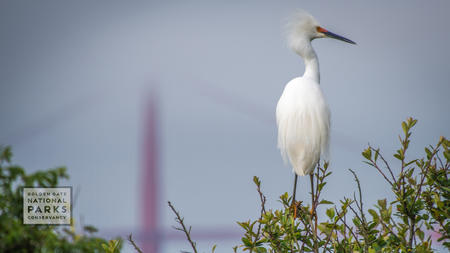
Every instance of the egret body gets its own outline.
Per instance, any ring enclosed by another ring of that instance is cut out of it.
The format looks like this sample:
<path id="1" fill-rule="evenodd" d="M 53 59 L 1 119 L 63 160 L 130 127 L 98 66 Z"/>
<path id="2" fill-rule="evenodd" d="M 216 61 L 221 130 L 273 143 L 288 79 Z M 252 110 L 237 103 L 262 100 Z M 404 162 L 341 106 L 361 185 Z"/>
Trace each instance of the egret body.
<path id="1" fill-rule="evenodd" d="M 277 105 L 276 111 L 276 115 L 278 130 L 278 146 L 285 161 L 290 163 L 295 174 L 293 201 L 295 204 L 295 192 L 297 180 L 297 176 L 311 175 L 311 185 L 312 183 L 312 173 L 321 156 L 326 154 L 328 150 L 330 123 L 330 112 L 319 84 L 320 80 L 319 64 L 317 56 L 310 42 L 315 39 L 328 37 L 354 44 L 354 42 L 341 36 L 332 33 L 321 27 L 317 21 L 309 14 L 303 11 L 300 11 L 296 13 L 288 24 L 288 46 L 295 52 L 303 58 L 305 65 L 305 71 L 303 76 L 295 78 L 286 85 Z"/>

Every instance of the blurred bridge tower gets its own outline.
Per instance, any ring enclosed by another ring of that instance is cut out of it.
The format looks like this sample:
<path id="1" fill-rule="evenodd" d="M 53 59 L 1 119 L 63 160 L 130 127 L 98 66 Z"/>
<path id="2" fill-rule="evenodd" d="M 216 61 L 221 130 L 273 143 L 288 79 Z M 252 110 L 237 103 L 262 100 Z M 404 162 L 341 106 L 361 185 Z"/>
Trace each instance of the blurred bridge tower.
<path id="1" fill-rule="evenodd" d="M 144 114 L 143 145 L 143 156 L 142 166 L 143 170 L 140 178 L 142 205 L 140 218 L 141 228 L 141 232 L 139 240 L 142 246 L 143 253 L 157 253 L 159 249 L 162 237 L 159 232 L 159 223 L 158 200 L 160 186 L 159 183 L 159 160 L 158 147 L 159 143 L 158 136 L 158 94 L 156 89 L 152 89 L 150 95 L 145 102 Z"/>

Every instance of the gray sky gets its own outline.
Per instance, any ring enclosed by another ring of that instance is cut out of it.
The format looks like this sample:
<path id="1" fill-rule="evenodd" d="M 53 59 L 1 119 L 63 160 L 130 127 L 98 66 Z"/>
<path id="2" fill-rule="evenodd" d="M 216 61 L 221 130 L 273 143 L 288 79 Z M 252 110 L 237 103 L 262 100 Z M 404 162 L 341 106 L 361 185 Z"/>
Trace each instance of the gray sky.
<path id="1" fill-rule="evenodd" d="M 295 9 L 302 8 L 314 15 L 325 28 L 356 41 L 358 45 L 354 46 L 333 40 L 317 40 L 313 43 L 320 60 L 322 88 L 330 105 L 332 117 L 331 167 L 334 172 L 323 197 L 334 201 L 353 194 L 354 184 L 348 168 L 353 168 L 360 175 L 367 206 L 390 193 L 388 186 L 377 173 L 362 163 L 361 150 L 369 143 L 381 147 L 388 158 L 396 148 L 401 121 L 410 115 L 420 120 L 414 131 L 411 154 L 421 154 L 423 146 L 435 143 L 440 135 L 449 136 L 448 100 L 450 71 L 448 62 L 450 38 L 447 27 L 450 22 L 448 1 L 374 1 L 370 3 L 353 1 L 303 3 L 299 1 L 269 2 L 254 1 L 236 2 L 189 1 L 160 4 L 149 1 L 120 2 L 116 1 L 10 1 L 0 2 L 0 119 L 0 143 L 12 145 L 17 163 L 32 171 L 63 165 L 68 167 L 71 178 L 67 183 L 80 191 L 74 218 L 82 216 L 84 222 L 108 231 L 135 229 L 139 223 L 139 180 L 142 158 L 143 115 L 145 102 L 154 85 L 158 86 L 160 101 L 161 195 L 160 199 L 161 227 L 169 230 L 174 218 L 164 203 L 171 199 L 194 228 L 223 227 L 237 229 L 236 221 L 257 218 L 258 203 L 252 180 L 253 175 L 260 176 L 270 207 L 279 207 L 276 198 L 286 191 L 291 191 L 293 176 L 289 167 L 284 165 L 276 147 L 275 107 L 284 86 L 290 79 L 303 74 L 303 61 L 285 46 L 282 28 L 286 17 Z M 183 244 L 166 243 L 163 248 L 165 253 L 189 248 Z M 228 252 L 237 242 L 219 242 L 218 252 Z M 299 196 L 306 200 L 307 180 L 300 178 Z M 200 246 L 205 252 L 210 242 L 200 241 Z"/>

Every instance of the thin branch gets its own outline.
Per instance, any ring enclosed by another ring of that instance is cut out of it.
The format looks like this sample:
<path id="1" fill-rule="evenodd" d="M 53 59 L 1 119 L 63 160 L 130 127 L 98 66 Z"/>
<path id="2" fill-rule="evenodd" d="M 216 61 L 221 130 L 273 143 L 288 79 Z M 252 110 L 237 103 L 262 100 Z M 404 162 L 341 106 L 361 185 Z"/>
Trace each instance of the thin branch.
<path id="1" fill-rule="evenodd" d="M 305 223 L 303 219 L 299 219 L 301 223 L 302 223 L 305 228 L 306 233 L 305 236 L 307 239 L 310 235 L 312 230 L 312 226 L 309 224 Z M 304 252 L 304 247 L 306 242 L 304 239 L 302 242 L 302 245 L 300 249 L 300 252 Z"/>
<path id="2" fill-rule="evenodd" d="M 369 145 L 369 147 L 373 150 L 378 153 L 378 155 L 385 165 L 389 172 L 394 182 L 397 183 L 397 182 L 394 175 L 392 170 L 382 154 L 378 151 L 380 150 L 376 150 Z"/>
<path id="3" fill-rule="evenodd" d="M 440 167 L 444 168 L 445 167 L 438 153 L 436 156 L 440 163 Z"/>
<path id="4" fill-rule="evenodd" d="M 132 234 L 130 234 L 127 239 L 128 239 L 128 240 L 132 245 L 137 252 L 142 253 L 143 253 L 142 251 L 136 244 L 132 238 Z"/>
<path id="5" fill-rule="evenodd" d="M 413 244 L 415 236 L 415 219 L 411 218 L 410 219 L 410 228 L 409 243 L 409 247 L 412 248 L 413 248 Z"/>
<path id="6" fill-rule="evenodd" d="M 343 235 L 345 240 L 347 241 L 346 229 L 347 229 L 344 225 L 344 231 Z M 347 211 L 345 210 L 343 218 L 343 222 L 346 223 L 346 217 Z"/>
<path id="7" fill-rule="evenodd" d="M 358 214 L 353 208 L 350 204 L 349 207 L 351 211 L 352 211 L 358 220 L 362 222 L 362 219 Z"/>
<path id="8" fill-rule="evenodd" d="M 432 166 L 427 166 L 427 167 L 424 174 L 422 175 L 420 185 L 419 183 L 418 191 L 413 201 L 412 206 L 414 206 L 415 202 L 416 202 L 418 197 L 421 193 L 423 184 L 429 169 Z"/>
<path id="9" fill-rule="evenodd" d="M 342 217 L 339 217 L 339 220 L 341 220 L 346 228 L 349 230 L 355 239 L 356 243 L 358 244 L 359 248 L 362 248 L 361 244 L 360 244 L 357 236 L 353 231 L 348 225 L 345 220 L 342 219 Z"/>
<path id="10" fill-rule="evenodd" d="M 262 192 L 260 188 L 260 186 L 258 186 L 257 189 L 258 193 L 260 197 L 261 205 L 261 217 L 265 212 L 265 208 L 266 198 L 264 194 Z"/>
<path id="11" fill-rule="evenodd" d="M 382 226 L 384 228 L 388 230 L 388 234 L 389 233 L 393 236 L 398 240 L 401 240 L 388 225 L 381 219 L 380 218 L 380 223 Z M 393 221 L 392 217 L 391 220 Z M 404 239 L 403 240 L 405 243 Z"/>
<path id="12" fill-rule="evenodd" d="M 359 212 L 361 211 L 361 207 L 358 203 L 357 198 L 356 200 L 356 195 L 354 192 L 353 196 L 354 202 L 355 203 L 357 208 Z M 361 220 L 362 222 L 362 219 Z"/>
<path id="13" fill-rule="evenodd" d="M 362 219 L 363 222 L 366 223 L 365 215 L 364 212 L 363 207 L 362 192 L 360 182 L 356 174 L 353 170 L 349 169 L 354 176 L 357 183 L 359 195 L 359 200 L 360 204 L 358 205 L 358 200 L 357 202 L 355 198 L 356 205 L 359 206 L 358 207 L 360 211 Z"/>
<path id="14" fill-rule="evenodd" d="M 394 185 L 382 171 L 374 161 L 373 164 L 373 165 L 385 179 L 393 188 Z"/>
<path id="15" fill-rule="evenodd" d="M 184 220 L 180 215 L 178 212 L 171 203 L 169 200 L 168 203 L 169 206 L 176 216 L 176 218 L 175 220 L 180 224 L 182 228 L 178 228 L 176 226 L 175 229 L 179 230 L 184 232 L 195 253 L 198 253 L 196 247 L 196 243 L 192 241 L 190 234 L 191 228 L 190 226 L 188 231 L 184 223 Z"/>
<path id="16" fill-rule="evenodd" d="M 262 219 L 263 215 L 265 212 L 265 208 L 266 198 L 262 192 L 260 186 L 260 180 L 255 175 L 254 180 L 257 187 L 257 191 L 259 195 L 261 203 L 260 220 Z M 258 222 L 258 227 L 256 235 L 253 243 L 255 243 L 259 240 L 261 231 L 261 221 Z M 253 248 L 251 248 L 250 251 L 250 253 L 254 252 L 253 251 Z"/>
<path id="17" fill-rule="evenodd" d="M 414 205 L 417 200 L 417 199 L 421 192 L 423 184 L 429 169 L 432 166 L 431 161 L 435 155 L 436 155 L 439 150 L 438 148 L 435 148 L 434 151 L 431 156 L 429 160 L 429 162 L 426 167 L 425 171 L 422 175 L 420 184 L 419 185 L 418 191 L 413 201 L 413 205 L 411 206 L 415 206 Z M 436 165 L 436 162 L 435 163 Z"/>
<path id="18" fill-rule="evenodd" d="M 368 245 L 370 241 L 369 242 L 368 233 L 368 225 L 365 216 L 363 207 L 362 192 L 360 182 L 356 174 L 353 170 L 349 169 L 350 171 L 354 176 L 357 183 L 358 190 L 359 194 L 359 205 L 357 199 L 356 201 L 356 196 L 354 196 L 356 205 L 358 208 L 361 215 L 361 218 L 359 218 L 361 222 L 361 229 L 360 231 L 362 234 L 366 243 L 364 245 L 364 252 L 368 252 Z M 349 205 L 350 208 L 355 214 L 357 217 L 356 211 Z"/>
<path id="19" fill-rule="evenodd" d="M 332 225 L 333 225 L 333 228 L 328 236 L 327 236 L 325 244 L 322 246 L 326 247 L 326 246 L 329 242 L 331 239 L 332 233 L 333 235 L 334 230 L 336 230 L 336 226 L 338 219 L 335 219 L 335 220 Z M 338 213 L 338 218 L 344 215 L 345 213 L 346 212 L 339 213 L 337 209 L 336 208 L 335 206 L 334 208 L 337 215 Z"/>

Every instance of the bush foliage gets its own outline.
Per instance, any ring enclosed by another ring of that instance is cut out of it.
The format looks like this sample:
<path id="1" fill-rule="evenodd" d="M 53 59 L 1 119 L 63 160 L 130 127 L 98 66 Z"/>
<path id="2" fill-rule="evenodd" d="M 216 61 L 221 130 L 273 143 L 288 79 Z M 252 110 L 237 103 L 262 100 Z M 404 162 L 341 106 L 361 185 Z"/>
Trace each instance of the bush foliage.
<path id="1" fill-rule="evenodd" d="M 66 179 L 69 177 L 64 167 L 31 173 L 27 174 L 23 168 L 11 163 L 12 153 L 10 147 L 0 147 L 0 252 L 8 252 L 23 253 L 38 252 L 42 253 L 49 252 L 108 252 L 112 253 L 120 251 L 120 240 L 113 240 L 109 241 L 92 235 L 98 230 L 92 226 L 84 226 L 82 234 L 76 233 L 74 226 L 36 225 L 23 225 L 23 219 L 22 188 L 26 186 L 29 187 L 57 187 L 61 179 Z"/>
<path id="2" fill-rule="evenodd" d="M 319 163 L 314 173 L 314 183 L 310 191 L 311 203 L 293 202 L 288 193 L 280 195 L 281 208 L 277 210 L 266 209 L 266 198 L 261 189 L 261 180 L 257 177 L 253 178 L 260 200 L 260 217 L 255 220 L 238 222 L 244 233 L 241 239 L 241 244 L 233 248 L 234 252 L 242 251 L 259 253 L 276 252 L 434 252 L 433 246 L 438 243 L 450 251 L 450 225 L 449 221 L 450 207 L 450 183 L 448 178 L 450 162 L 449 140 L 442 136 L 434 146 L 425 147 L 423 157 L 412 159 L 406 156 L 410 144 L 411 130 L 418 121 L 410 118 L 402 123 L 403 134 L 399 136 L 400 146 L 393 156 L 398 160 L 398 165 L 389 164 L 380 150 L 369 145 L 362 153 L 366 164 L 381 175 L 392 192 L 393 199 L 381 199 L 371 208 L 366 209 L 363 199 L 362 188 L 356 172 L 349 170 L 355 180 L 356 189 L 352 196 L 348 196 L 336 203 L 323 199 L 322 195 L 331 172 L 327 162 Z M 91 226 L 85 226 L 82 233 L 76 233 L 73 226 L 31 225 L 22 225 L 22 187 L 27 186 L 52 187 L 58 186 L 59 180 L 69 178 L 65 168 L 59 168 L 27 174 L 23 168 L 11 164 L 11 149 L 0 147 L 0 252 L 119 252 L 121 247 L 121 239 L 107 241 L 92 234 L 97 230 Z M 184 219 L 169 201 L 169 206 L 176 216 L 176 222 L 180 225 L 177 229 L 184 232 L 194 252 L 198 252 L 196 244 L 191 236 L 191 228 L 184 225 Z M 134 242 L 130 234 L 128 239 L 137 252 L 142 252 Z M 323 210 L 324 214 L 318 216 L 317 212 Z M 323 205 L 327 208 L 317 208 Z"/>
<path id="3" fill-rule="evenodd" d="M 283 207 L 278 210 L 266 210 L 266 198 L 261 190 L 261 181 L 256 176 L 254 179 L 261 202 L 259 219 L 237 222 L 243 230 L 242 244 L 235 247 L 233 252 L 244 251 L 262 253 L 271 252 L 434 252 L 433 245 L 439 243 L 450 251 L 450 225 L 449 221 L 450 207 L 449 197 L 450 192 L 449 171 L 450 161 L 449 140 L 443 137 L 439 139 L 436 145 L 425 147 L 424 157 L 411 159 L 406 156 L 410 144 L 411 130 L 418 121 L 410 118 L 402 123 L 403 134 L 399 136 L 400 147 L 393 156 L 399 161 L 398 166 L 389 164 L 380 150 L 369 145 L 362 153 L 366 164 L 378 171 L 392 191 L 394 199 L 380 199 L 372 208 L 366 209 L 360 183 L 356 173 L 350 170 L 355 180 L 356 189 L 354 194 L 336 203 L 321 198 L 321 194 L 325 188 L 327 179 L 331 174 L 327 162 L 319 164 L 314 173 L 315 183 L 310 193 L 311 203 L 293 202 L 287 192 L 279 197 Z M 190 230 L 184 229 L 183 218 L 169 204 L 177 216 L 177 222 L 182 225 L 179 229 L 184 231 L 194 251 L 197 252 L 196 245 L 190 237 Z M 317 216 L 318 206 L 326 206 L 324 215 Z M 318 216 L 326 218 L 319 220 Z"/>

